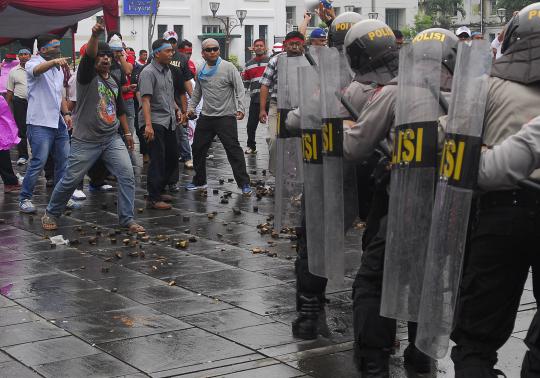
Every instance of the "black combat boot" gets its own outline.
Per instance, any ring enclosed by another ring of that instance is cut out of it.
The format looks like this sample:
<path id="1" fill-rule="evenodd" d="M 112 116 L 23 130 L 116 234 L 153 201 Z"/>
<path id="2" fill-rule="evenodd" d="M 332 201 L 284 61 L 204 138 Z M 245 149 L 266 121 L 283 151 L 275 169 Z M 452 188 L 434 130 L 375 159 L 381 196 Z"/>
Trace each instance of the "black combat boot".
<path id="1" fill-rule="evenodd" d="M 421 374 L 430 372 L 433 360 L 427 355 L 419 350 L 414 344 L 410 343 L 406 348 L 404 352 L 404 364 L 409 366 L 413 368 L 415 372 Z"/>
<path id="2" fill-rule="evenodd" d="M 298 310 L 298 317 L 292 322 L 292 332 L 294 337 L 309 340 L 316 339 L 318 334 L 318 322 L 319 312 L 321 309 L 321 304 L 319 300 L 316 296 L 311 297 L 307 297 L 301 294 L 298 298 L 298 302 L 297 306 Z"/>
<path id="3" fill-rule="evenodd" d="M 472 377 L 477 378 L 494 378 L 507 377 L 502 371 L 488 367 L 482 366 L 469 366 L 462 368 L 455 368 L 455 378 L 468 378 Z"/>
<path id="4" fill-rule="evenodd" d="M 364 350 L 360 351 L 355 343 L 354 354 L 354 358 L 355 364 L 362 378 L 389 378 L 389 353 L 383 350 Z"/>

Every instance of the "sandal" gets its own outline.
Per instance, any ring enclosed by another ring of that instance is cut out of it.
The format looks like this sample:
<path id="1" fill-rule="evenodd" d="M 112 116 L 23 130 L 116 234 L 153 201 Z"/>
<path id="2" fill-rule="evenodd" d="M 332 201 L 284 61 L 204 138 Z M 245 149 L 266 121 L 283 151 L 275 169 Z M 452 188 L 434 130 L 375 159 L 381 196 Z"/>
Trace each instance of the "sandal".
<path id="1" fill-rule="evenodd" d="M 130 232 L 135 233 L 141 232 L 145 232 L 145 228 L 144 227 L 140 225 L 135 222 L 131 222 L 127 227 Z"/>
<path id="2" fill-rule="evenodd" d="M 54 217 L 50 216 L 46 213 L 41 217 L 42 226 L 44 230 L 49 231 L 56 230 L 58 227 L 56 219 Z"/>

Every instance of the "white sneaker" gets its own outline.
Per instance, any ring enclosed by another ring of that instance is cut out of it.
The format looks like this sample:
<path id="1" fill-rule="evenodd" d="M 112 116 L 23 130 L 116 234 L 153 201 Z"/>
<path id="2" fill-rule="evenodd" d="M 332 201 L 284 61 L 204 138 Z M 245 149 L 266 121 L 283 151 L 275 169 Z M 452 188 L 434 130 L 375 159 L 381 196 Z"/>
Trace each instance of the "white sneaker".
<path id="1" fill-rule="evenodd" d="M 76 189 L 78 190 L 75 190 L 72 196 L 72 199 L 75 200 L 85 200 L 87 198 L 85 194 L 82 190 Z"/>
<path id="2" fill-rule="evenodd" d="M 23 157 L 21 157 L 17 160 L 16 164 L 19 165 L 25 165 L 27 163 L 27 159 Z"/>
<path id="3" fill-rule="evenodd" d="M 82 206 L 81 204 L 71 199 L 69 199 L 66 205 L 66 208 L 70 210 L 80 209 Z"/>
<path id="4" fill-rule="evenodd" d="M 24 178 L 24 176 L 23 176 L 19 173 L 17 171 L 16 176 L 18 180 L 19 185 L 22 185 Z"/>
<path id="5" fill-rule="evenodd" d="M 211 159 L 210 160 L 214 159 L 214 155 L 212 154 L 208 154 L 207 157 L 207 159 Z"/>
<path id="6" fill-rule="evenodd" d="M 184 167 L 187 169 L 193 169 L 193 162 L 192 160 L 188 160 L 184 163 Z"/>

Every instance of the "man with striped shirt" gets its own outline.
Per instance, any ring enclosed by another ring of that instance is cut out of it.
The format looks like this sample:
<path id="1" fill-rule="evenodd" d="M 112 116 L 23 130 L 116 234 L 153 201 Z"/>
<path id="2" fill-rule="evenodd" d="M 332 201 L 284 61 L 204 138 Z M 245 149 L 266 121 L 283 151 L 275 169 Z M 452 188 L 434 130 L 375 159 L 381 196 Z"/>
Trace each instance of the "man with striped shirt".
<path id="1" fill-rule="evenodd" d="M 252 48 L 256 56 L 248 62 L 242 75 L 245 85 L 249 89 L 251 98 L 249 110 L 249 115 L 247 125 L 247 132 L 248 136 L 246 154 L 256 154 L 256 143 L 255 139 L 256 131 L 259 121 L 260 99 L 260 80 L 268 64 L 269 60 L 267 53 L 266 42 L 262 39 L 258 39 L 254 41 Z M 268 100 L 265 105 L 268 111 Z"/>

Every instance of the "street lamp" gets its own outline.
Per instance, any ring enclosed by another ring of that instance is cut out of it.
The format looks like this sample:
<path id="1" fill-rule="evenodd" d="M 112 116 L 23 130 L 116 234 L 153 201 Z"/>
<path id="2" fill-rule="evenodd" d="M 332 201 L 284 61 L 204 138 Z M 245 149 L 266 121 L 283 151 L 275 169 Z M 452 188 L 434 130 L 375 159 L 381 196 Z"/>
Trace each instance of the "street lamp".
<path id="1" fill-rule="evenodd" d="M 504 8 L 501 8 L 497 9 L 497 16 L 500 18 L 501 24 L 504 23 L 505 18 L 506 14 L 506 9 Z"/>
<path id="2" fill-rule="evenodd" d="M 378 12 L 369 12 L 368 14 L 368 18 L 371 19 L 376 19 L 374 20 L 378 19 Z"/>
<path id="3" fill-rule="evenodd" d="M 354 5 L 348 5 L 344 6 L 345 13 L 346 12 L 354 12 L 355 8 Z"/>
<path id="4" fill-rule="evenodd" d="M 245 19 L 247 15 L 247 10 L 236 10 L 236 14 L 237 18 L 233 18 L 228 16 L 220 17 L 216 15 L 219 9 L 220 3 L 218 2 L 210 2 L 209 5 L 211 11 L 214 18 L 220 20 L 223 24 L 225 28 L 225 34 L 226 38 L 225 43 L 225 59 L 228 60 L 231 40 L 231 34 L 233 30 L 237 27 L 242 27 Z"/>

